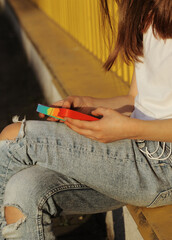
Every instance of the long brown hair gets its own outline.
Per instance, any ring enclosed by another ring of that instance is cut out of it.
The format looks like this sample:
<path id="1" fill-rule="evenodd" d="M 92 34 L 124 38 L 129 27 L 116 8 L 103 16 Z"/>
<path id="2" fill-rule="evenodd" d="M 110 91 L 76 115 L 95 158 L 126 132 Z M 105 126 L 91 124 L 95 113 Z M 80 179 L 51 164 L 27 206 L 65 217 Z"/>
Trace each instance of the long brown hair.
<path id="1" fill-rule="evenodd" d="M 155 36 L 164 39 L 172 38 L 172 0 L 112 0 L 118 4 L 118 25 L 116 41 L 114 50 L 112 51 L 104 65 L 105 69 L 109 70 L 112 66 L 116 59 L 119 53 L 121 54 L 125 62 L 127 63 L 135 61 L 140 61 L 140 59 L 143 55 L 143 33 L 145 33 L 151 24 L 153 28 L 153 32 Z M 111 19 L 108 2 L 108 0 L 100 0 L 103 18 L 103 22 L 107 21 L 112 31 L 113 29 L 113 19 Z"/>

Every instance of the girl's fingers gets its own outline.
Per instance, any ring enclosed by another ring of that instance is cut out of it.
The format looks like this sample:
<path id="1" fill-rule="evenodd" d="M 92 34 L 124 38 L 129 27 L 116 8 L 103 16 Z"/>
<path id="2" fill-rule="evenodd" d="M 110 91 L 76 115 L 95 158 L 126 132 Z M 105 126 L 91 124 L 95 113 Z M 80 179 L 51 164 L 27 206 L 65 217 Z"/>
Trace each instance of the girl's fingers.
<path id="1" fill-rule="evenodd" d="M 96 109 L 91 112 L 93 114 L 91 115 L 97 116 L 101 116 L 99 115 L 103 116 L 105 114 L 106 114 L 107 109 L 102 107 L 100 107 Z M 108 110 L 109 110 L 109 109 L 108 108 Z"/>
<path id="2" fill-rule="evenodd" d="M 68 99 L 63 99 L 65 100 L 61 100 L 57 102 L 52 104 L 51 106 L 54 107 L 70 108 L 72 103 L 72 100 Z"/>
<path id="3" fill-rule="evenodd" d="M 61 101 L 58 101 L 52 104 L 51 107 L 62 107 L 64 102 L 64 100 L 59 100 Z"/>
<path id="4" fill-rule="evenodd" d="M 48 117 L 47 120 L 50 121 L 55 122 L 59 122 L 64 123 L 64 121 L 62 120 L 50 117 Z"/>
<path id="5" fill-rule="evenodd" d="M 39 113 L 39 117 L 42 118 L 46 117 L 45 116 L 43 113 Z"/>
<path id="6" fill-rule="evenodd" d="M 68 100 L 66 100 L 65 102 L 64 100 L 62 107 L 65 108 L 71 108 L 71 104 L 73 103 Z"/>
<path id="7" fill-rule="evenodd" d="M 48 117 L 47 120 L 50 121 L 55 122 L 60 120 L 50 117 Z"/>
<path id="8" fill-rule="evenodd" d="M 79 129 L 91 130 L 95 129 L 95 128 L 98 124 L 99 123 L 95 123 L 98 121 L 93 122 L 95 121 L 86 121 L 69 118 L 65 118 L 65 123 L 69 123 L 69 124 L 78 128 Z"/>
<path id="9" fill-rule="evenodd" d="M 93 134 L 91 130 L 86 129 L 82 129 L 75 126 L 66 121 L 65 120 L 65 124 L 74 131 L 81 135 L 82 135 L 88 138 L 95 139 L 97 139 L 93 137 Z"/>

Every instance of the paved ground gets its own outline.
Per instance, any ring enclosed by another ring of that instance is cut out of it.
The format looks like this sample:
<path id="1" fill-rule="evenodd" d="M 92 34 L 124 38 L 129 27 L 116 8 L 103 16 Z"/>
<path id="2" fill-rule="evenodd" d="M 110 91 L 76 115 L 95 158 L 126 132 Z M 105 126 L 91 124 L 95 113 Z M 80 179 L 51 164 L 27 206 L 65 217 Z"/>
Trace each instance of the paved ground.
<path id="1" fill-rule="evenodd" d="M 35 75 L 28 62 L 25 56 L 22 48 L 13 29 L 10 23 L 3 14 L 0 14 L 0 112 L 0 131 L 7 125 L 11 123 L 12 116 L 17 115 L 22 119 L 26 115 L 27 120 L 35 119 L 39 119 L 35 110 L 38 103 L 45 103 L 45 101 Z M 69 234 L 64 236 L 60 236 L 59 240 L 104 240 L 106 235 L 104 218 L 104 214 L 99 214 L 97 215 L 92 215 L 87 222 Z M 78 222 L 84 222 L 87 217 L 83 216 L 77 218 L 72 218 L 62 219 L 61 223 L 62 227 L 59 226 L 63 231 L 69 229 L 73 225 L 72 227 L 78 225 Z M 123 231 L 118 231 L 117 235 L 116 240 L 124 240 L 124 236 Z M 122 211 L 118 214 L 122 216 Z"/>

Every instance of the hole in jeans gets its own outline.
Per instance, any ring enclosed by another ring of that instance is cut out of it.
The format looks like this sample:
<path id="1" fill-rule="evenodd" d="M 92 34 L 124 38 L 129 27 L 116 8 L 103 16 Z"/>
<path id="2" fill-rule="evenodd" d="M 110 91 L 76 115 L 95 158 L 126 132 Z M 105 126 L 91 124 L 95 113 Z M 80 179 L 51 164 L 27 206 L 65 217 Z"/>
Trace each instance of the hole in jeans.
<path id="1" fill-rule="evenodd" d="M 21 227 L 24 222 L 26 221 L 26 217 L 22 212 L 18 206 L 5 206 L 3 209 L 2 213 L 4 213 L 1 215 L 5 216 L 5 219 L 3 220 L 6 220 L 3 225 L 2 232 L 2 236 L 3 234 L 4 239 L 24 239 L 22 238 L 23 234 L 22 231 L 23 231 Z"/>
<path id="2" fill-rule="evenodd" d="M 9 125 L 4 128 L 0 135 L 0 140 L 15 140 L 18 135 L 19 132 L 21 127 L 21 123 L 19 121 L 18 123 L 14 123 Z"/>
<path id="3" fill-rule="evenodd" d="M 7 225 L 12 224 L 18 222 L 18 221 L 22 223 L 24 220 L 25 222 L 26 216 L 22 213 L 23 212 L 16 207 L 12 206 L 6 206 L 4 212 L 5 210 L 5 217 Z"/>

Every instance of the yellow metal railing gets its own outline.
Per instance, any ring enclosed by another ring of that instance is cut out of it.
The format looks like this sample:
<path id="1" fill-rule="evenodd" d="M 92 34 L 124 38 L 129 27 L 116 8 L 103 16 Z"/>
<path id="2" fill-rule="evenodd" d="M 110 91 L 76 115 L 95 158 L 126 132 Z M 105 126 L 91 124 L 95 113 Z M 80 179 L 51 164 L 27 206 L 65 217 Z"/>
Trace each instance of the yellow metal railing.
<path id="1" fill-rule="evenodd" d="M 108 56 L 108 49 L 105 43 L 101 29 L 100 24 L 100 13 L 99 0 L 31 0 L 38 6 L 52 19 L 61 26 L 64 30 L 70 34 L 82 45 L 92 53 L 96 57 L 104 63 Z M 116 63 L 112 68 L 112 72 L 113 71 L 126 82 L 130 84 L 132 76 L 133 70 L 133 66 L 129 66 L 124 63 L 119 57 Z M 110 4 L 113 4 L 114 0 L 109 0 Z M 113 12 L 110 14 L 114 14 Z"/>

